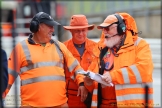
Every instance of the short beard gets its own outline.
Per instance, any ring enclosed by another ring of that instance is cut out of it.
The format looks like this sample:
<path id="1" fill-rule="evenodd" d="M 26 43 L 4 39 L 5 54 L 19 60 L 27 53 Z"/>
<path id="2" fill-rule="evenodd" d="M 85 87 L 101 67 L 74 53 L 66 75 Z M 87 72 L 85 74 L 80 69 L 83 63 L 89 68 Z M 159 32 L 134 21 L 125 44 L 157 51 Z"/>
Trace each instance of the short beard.
<path id="1" fill-rule="evenodd" d="M 115 37 L 111 37 L 107 39 L 105 39 L 104 44 L 109 48 L 111 48 L 118 44 L 119 44 L 119 43 L 121 39 L 121 37 L 119 36 L 113 36 Z"/>

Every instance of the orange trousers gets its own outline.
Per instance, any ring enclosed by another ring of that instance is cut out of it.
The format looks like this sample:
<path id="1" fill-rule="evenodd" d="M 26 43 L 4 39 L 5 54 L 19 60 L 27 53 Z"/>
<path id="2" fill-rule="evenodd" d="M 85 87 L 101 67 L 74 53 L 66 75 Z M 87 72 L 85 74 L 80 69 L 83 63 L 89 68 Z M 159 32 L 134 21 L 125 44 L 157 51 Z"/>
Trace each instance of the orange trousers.
<path id="1" fill-rule="evenodd" d="M 68 104 L 69 108 L 87 108 L 85 104 L 83 103 L 85 102 L 81 102 L 81 97 L 80 96 L 70 95 L 68 97 Z"/>

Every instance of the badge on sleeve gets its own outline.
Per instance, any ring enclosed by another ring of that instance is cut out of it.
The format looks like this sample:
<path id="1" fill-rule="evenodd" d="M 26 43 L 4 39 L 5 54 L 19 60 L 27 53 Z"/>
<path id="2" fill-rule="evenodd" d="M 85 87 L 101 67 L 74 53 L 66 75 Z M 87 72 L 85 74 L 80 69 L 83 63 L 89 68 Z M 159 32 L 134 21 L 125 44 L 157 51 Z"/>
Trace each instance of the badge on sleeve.
<path id="1" fill-rule="evenodd" d="M 105 69 L 108 69 L 109 67 L 109 62 L 106 62 L 105 65 Z"/>

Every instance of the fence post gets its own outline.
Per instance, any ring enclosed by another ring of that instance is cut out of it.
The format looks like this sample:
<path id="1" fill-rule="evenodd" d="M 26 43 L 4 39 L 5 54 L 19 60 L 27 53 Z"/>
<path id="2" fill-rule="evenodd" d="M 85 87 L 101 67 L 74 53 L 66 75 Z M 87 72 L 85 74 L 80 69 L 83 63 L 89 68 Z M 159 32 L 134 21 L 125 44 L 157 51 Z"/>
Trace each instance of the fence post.
<path id="1" fill-rule="evenodd" d="M 145 85 L 145 108 L 148 108 L 148 97 L 149 99 L 148 93 L 148 89 L 149 89 L 148 85 Z"/>

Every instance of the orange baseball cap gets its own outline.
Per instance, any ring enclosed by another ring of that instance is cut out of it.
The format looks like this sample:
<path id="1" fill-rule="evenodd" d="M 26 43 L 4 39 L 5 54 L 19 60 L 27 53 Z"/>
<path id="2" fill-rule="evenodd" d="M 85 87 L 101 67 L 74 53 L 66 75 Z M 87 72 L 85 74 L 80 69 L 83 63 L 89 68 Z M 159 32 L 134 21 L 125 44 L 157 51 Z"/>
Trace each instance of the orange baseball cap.
<path id="1" fill-rule="evenodd" d="M 107 27 L 114 23 L 118 22 L 118 20 L 115 15 L 116 14 L 111 14 L 113 15 L 108 15 L 104 21 L 103 23 L 96 27 L 99 29 L 102 29 L 103 27 Z M 124 18 L 120 15 L 122 19 Z"/>
<path id="2" fill-rule="evenodd" d="M 66 28 L 66 30 L 77 29 L 88 28 L 88 30 L 90 30 L 94 29 L 94 25 L 93 24 L 91 25 L 88 24 L 88 21 L 85 15 L 73 15 L 71 18 L 70 22 L 70 26 L 63 26 L 65 30 Z"/>

